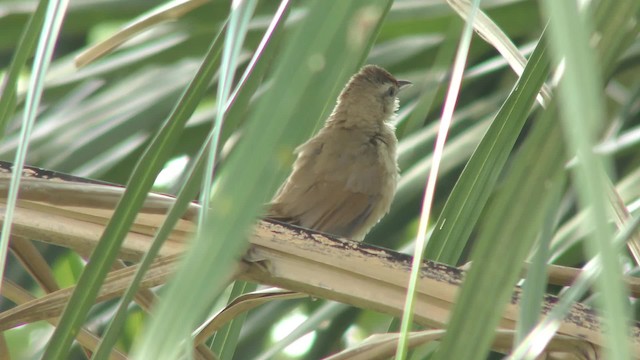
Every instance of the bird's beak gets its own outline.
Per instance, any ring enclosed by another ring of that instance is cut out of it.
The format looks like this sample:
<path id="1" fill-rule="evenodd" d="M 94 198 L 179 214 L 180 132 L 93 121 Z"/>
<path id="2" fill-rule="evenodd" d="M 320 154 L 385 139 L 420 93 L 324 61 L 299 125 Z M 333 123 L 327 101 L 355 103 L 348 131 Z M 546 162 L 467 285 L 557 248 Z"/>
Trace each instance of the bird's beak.
<path id="1" fill-rule="evenodd" d="M 407 88 L 413 85 L 412 82 L 404 80 L 398 80 L 398 89 L 399 91 L 405 88 Z"/>

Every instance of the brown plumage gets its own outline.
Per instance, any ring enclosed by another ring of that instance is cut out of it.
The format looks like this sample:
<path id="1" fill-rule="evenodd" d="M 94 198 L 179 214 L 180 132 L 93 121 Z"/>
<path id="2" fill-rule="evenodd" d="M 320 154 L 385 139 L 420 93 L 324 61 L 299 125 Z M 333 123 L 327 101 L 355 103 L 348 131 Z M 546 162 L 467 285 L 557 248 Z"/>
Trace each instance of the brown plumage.
<path id="1" fill-rule="evenodd" d="M 397 141 L 393 127 L 389 122 L 393 118 L 398 107 L 397 92 L 411 83 L 397 80 L 385 70 L 373 65 L 367 65 L 351 78 L 339 96 L 335 108 L 323 127 L 316 135 L 296 149 L 297 159 L 293 165 L 293 170 L 269 205 L 268 217 L 319 231 L 361 241 L 368 232 L 388 211 L 395 192 L 398 175 L 396 156 Z"/>

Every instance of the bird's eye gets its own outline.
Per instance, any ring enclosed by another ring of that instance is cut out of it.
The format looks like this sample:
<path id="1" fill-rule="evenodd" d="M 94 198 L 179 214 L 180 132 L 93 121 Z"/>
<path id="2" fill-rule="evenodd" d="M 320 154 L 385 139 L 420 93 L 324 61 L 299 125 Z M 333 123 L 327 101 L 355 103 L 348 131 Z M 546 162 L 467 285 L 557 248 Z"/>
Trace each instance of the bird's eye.
<path id="1" fill-rule="evenodd" d="M 394 97 L 396 94 L 396 88 L 392 86 L 387 90 L 387 95 L 391 97 Z"/>

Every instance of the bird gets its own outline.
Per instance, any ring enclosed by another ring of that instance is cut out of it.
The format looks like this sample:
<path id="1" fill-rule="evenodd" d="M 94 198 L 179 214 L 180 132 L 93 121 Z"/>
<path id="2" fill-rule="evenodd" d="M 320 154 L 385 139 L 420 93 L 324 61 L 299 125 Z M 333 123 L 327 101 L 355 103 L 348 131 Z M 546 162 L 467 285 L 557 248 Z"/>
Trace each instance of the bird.
<path id="1" fill-rule="evenodd" d="M 338 97 L 335 107 L 317 134 L 295 149 L 296 159 L 293 164 L 291 172 L 267 206 L 267 218 L 272 219 L 328 234 L 361 242 L 371 228 L 389 211 L 396 189 L 399 173 L 396 154 L 397 140 L 393 123 L 399 104 L 397 93 L 411 85 L 410 81 L 398 80 L 383 68 L 375 65 L 366 65 L 350 78 Z"/>

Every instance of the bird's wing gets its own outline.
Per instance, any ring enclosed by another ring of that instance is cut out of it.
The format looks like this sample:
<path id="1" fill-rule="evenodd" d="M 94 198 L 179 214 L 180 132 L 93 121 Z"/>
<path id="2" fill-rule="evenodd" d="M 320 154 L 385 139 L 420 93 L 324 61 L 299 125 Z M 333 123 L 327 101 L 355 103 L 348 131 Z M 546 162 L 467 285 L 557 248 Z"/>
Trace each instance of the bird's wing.
<path id="1" fill-rule="evenodd" d="M 376 196 L 350 191 L 345 188 L 343 183 L 337 183 L 329 181 L 317 181 L 305 191 L 299 188 L 285 193 L 271 205 L 270 217 L 319 231 L 350 238 L 361 238 L 365 234 L 359 235 L 360 231 L 368 221 L 377 202 Z"/>
<path id="2" fill-rule="evenodd" d="M 267 216 L 276 219 L 316 230 L 354 239 L 362 239 L 367 231 L 386 211 L 387 198 L 392 195 L 394 184 L 388 189 L 384 186 L 391 181 L 386 179 L 390 174 L 379 160 L 379 155 L 364 141 L 354 141 L 353 135 L 346 132 L 332 132 L 329 137 L 322 133 L 300 147 L 293 171 L 272 201 Z M 391 170 L 395 171 L 394 163 Z"/>

